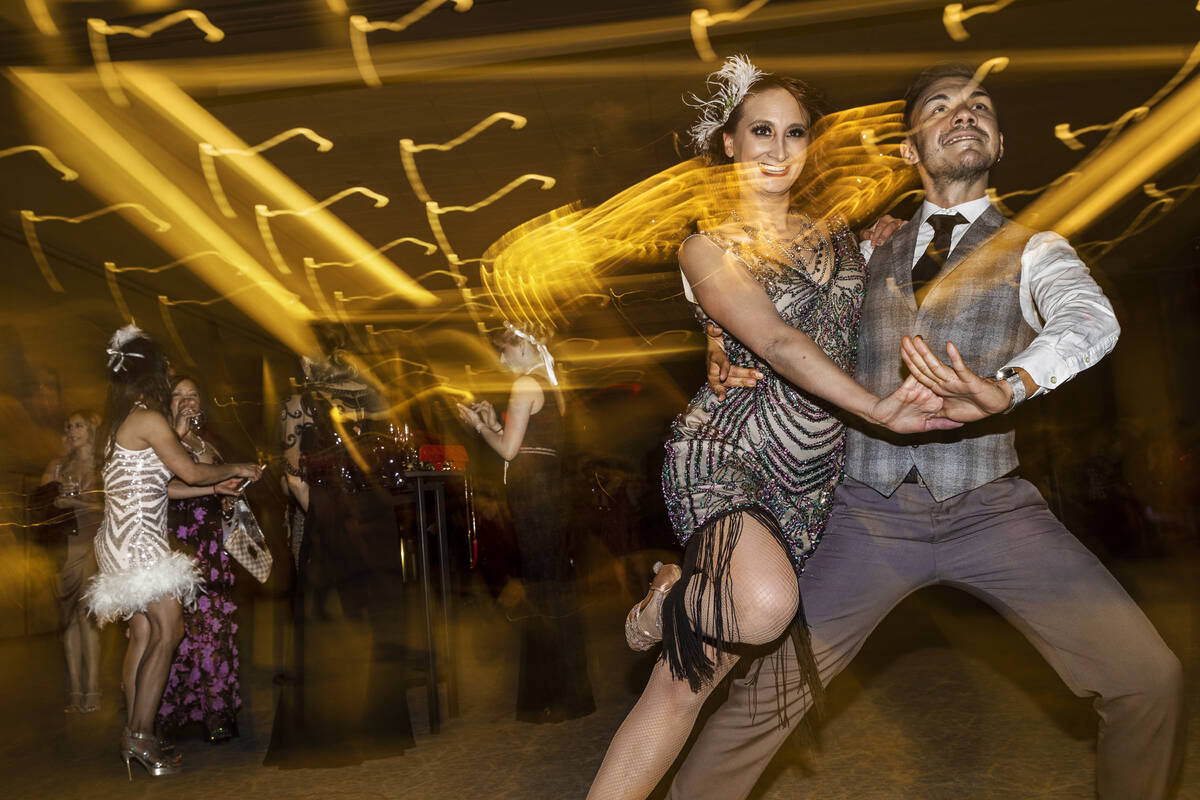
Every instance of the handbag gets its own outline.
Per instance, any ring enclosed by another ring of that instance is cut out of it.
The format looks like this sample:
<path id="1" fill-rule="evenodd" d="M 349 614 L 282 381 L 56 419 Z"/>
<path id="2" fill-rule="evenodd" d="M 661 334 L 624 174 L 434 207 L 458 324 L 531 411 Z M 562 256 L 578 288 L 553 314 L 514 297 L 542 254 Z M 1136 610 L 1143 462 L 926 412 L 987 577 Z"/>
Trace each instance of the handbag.
<path id="1" fill-rule="evenodd" d="M 268 580 L 273 562 L 273 558 L 268 548 L 258 523 L 244 498 L 239 497 L 228 511 L 222 513 L 223 548 L 231 556 L 262 584 Z"/>

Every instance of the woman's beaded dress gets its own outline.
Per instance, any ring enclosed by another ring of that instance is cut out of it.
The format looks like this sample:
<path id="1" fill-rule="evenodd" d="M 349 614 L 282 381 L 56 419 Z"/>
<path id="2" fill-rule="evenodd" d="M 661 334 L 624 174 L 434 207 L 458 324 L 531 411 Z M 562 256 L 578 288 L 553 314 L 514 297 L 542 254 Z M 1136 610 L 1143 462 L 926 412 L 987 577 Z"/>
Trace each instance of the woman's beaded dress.
<path id="1" fill-rule="evenodd" d="M 687 680 L 694 691 L 714 676 L 714 663 L 704 649 L 710 643 L 726 649 L 738 642 L 736 612 L 731 603 L 730 560 L 747 516 L 777 537 L 799 575 L 830 514 L 833 491 L 841 479 L 844 459 L 843 426 L 826 404 L 789 383 L 727 331 L 722 342 L 731 365 L 756 369 L 764 375 L 754 388 L 731 388 L 722 402 L 706 383 L 693 398 L 687 410 L 676 419 L 663 468 L 664 496 L 675 534 L 686 548 L 681 576 L 662 605 L 663 655 L 674 677 Z M 852 233 L 838 221 L 809 227 L 790 242 L 769 239 L 746 227 L 747 239 L 731 238 L 724 229 L 699 233 L 744 266 L 765 291 L 783 321 L 807 335 L 846 372 L 853 372 L 860 307 L 865 288 L 865 267 Z M 801 606 L 788 632 L 796 648 L 801 683 L 818 698 L 821 690 Z M 694 580 L 700 581 L 696 591 L 688 591 Z M 706 630 L 697 621 L 707 618 Z"/>
<path id="2" fill-rule="evenodd" d="M 798 574 L 818 541 L 830 511 L 833 491 L 841 479 L 844 457 L 843 426 L 825 403 L 790 384 L 727 331 L 722 339 L 730 364 L 759 370 L 764 376 L 754 388 L 732 388 L 721 402 L 706 383 L 693 398 L 687 410 L 676 419 L 664 466 L 664 492 L 674 531 L 682 544 L 715 519 L 738 509 L 760 508 L 776 519 Z M 734 240 L 716 232 L 700 233 L 744 265 L 768 295 L 783 321 L 807 334 L 842 370 L 853 372 L 860 308 L 865 286 L 865 267 L 853 235 L 843 224 L 831 223 L 825 233 L 811 228 L 804 250 L 811 253 L 802 267 L 780 257 L 779 248 Z"/>
<path id="3" fill-rule="evenodd" d="M 103 468 L 105 499 L 103 521 L 95 537 L 95 552 L 99 573 L 92 581 L 86 595 L 88 606 L 101 624 L 117 619 L 126 619 L 169 595 L 190 607 L 203 581 L 192 561 L 185 554 L 171 551 L 167 538 L 167 485 L 172 475 L 152 448 L 130 450 L 114 442 L 111 453 Z"/>

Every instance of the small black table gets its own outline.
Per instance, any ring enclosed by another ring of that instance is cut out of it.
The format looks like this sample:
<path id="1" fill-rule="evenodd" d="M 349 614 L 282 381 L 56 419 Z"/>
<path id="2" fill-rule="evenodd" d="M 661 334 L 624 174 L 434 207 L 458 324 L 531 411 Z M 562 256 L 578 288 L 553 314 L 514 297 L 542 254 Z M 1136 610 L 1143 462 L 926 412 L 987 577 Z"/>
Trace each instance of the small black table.
<path id="1" fill-rule="evenodd" d="M 456 716 L 458 712 L 456 669 L 452 645 L 450 578 L 445 496 L 447 480 L 462 477 L 462 473 L 450 471 L 414 471 L 404 473 L 404 483 L 391 490 L 394 505 L 416 503 L 416 533 L 427 652 L 427 682 L 430 733 L 439 733 L 442 716 L 439 701 L 439 662 L 444 666 L 448 716 Z M 430 533 L 436 541 L 440 595 L 435 601 L 430 558 Z M 429 496 L 433 500 L 434 520 L 429 520 Z M 435 616 L 439 618 L 435 626 Z"/>

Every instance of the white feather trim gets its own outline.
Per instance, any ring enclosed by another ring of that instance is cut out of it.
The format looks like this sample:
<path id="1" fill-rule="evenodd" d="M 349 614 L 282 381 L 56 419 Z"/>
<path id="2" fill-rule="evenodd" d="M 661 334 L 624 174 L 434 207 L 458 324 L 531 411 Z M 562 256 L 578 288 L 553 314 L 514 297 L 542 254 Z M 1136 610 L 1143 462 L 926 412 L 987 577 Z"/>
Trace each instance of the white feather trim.
<path id="1" fill-rule="evenodd" d="M 147 336 L 143 331 L 134 324 L 131 323 L 118 329 L 112 336 L 109 342 L 109 348 L 120 350 L 127 344 L 135 339 Z"/>
<path id="2" fill-rule="evenodd" d="M 124 347 L 129 343 L 139 338 L 146 338 L 146 334 L 134 324 L 131 323 L 117 330 L 111 338 L 106 352 L 109 357 L 108 364 L 109 369 L 114 373 L 122 370 L 126 356 L 130 356 L 142 359 L 145 355 L 138 353 L 126 353 Z"/>
<path id="3" fill-rule="evenodd" d="M 735 55 L 727 58 L 722 67 L 708 76 L 706 84 L 714 90 L 712 96 L 706 100 L 693 93 L 684 99 L 686 105 L 700 110 L 700 116 L 689 131 L 695 151 L 702 156 L 706 152 L 711 135 L 726 124 L 732 112 L 744 99 L 751 86 L 766 74 L 760 70 L 744 55 Z"/>
<path id="4" fill-rule="evenodd" d="M 191 608 L 204 581 L 194 561 L 180 552 L 172 552 L 151 566 L 130 568 L 116 572 L 100 573 L 93 578 L 84 596 L 85 603 L 101 625 L 119 619 L 127 619 L 146 608 L 150 604 L 172 595 L 183 605 Z"/>

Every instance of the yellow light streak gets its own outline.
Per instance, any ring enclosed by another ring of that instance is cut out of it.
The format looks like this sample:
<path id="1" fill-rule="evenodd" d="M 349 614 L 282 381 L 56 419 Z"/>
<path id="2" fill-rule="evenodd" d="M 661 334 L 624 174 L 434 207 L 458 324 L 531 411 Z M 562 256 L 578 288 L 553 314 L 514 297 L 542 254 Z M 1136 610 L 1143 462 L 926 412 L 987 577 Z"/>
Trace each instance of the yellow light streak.
<path id="1" fill-rule="evenodd" d="M 343 16 L 347 15 L 349 10 L 344 0 L 326 0 L 327 6 L 331 12 Z"/>
<path id="2" fill-rule="evenodd" d="M 424 318 L 421 323 L 413 327 L 397 327 L 385 329 L 374 329 L 374 325 L 369 325 L 368 335 L 380 335 L 386 333 L 398 333 L 411 334 L 439 324 L 448 320 L 464 318 L 475 319 L 475 315 L 471 313 L 473 309 L 467 306 L 475 306 L 474 310 L 491 311 L 491 307 L 483 303 L 475 302 L 461 304 L 457 307 L 443 312 L 431 317 Z M 335 299 L 340 302 L 344 302 L 365 299 L 375 300 L 381 298 L 344 298 L 340 292 L 335 292 Z M 354 315 L 343 312 L 339 317 L 345 320 L 351 320 L 356 319 Z"/>
<path id="3" fill-rule="evenodd" d="M 270 227 L 269 218 L 286 215 L 291 216 L 306 217 L 327 207 L 351 195 L 362 195 L 374 200 L 374 208 L 385 207 L 389 201 L 387 197 L 365 187 L 355 186 L 341 191 L 328 198 L 303 209 L 270 209 L 264 204 L 256 204 L 254 208 L 256 223 L 264 244 L 277 268 L 283 274 L 290 274 L 291 270 L 279 249 Z M 369 253 L 359 261 L 365 261 L 378 254 Z"/>
<path id="4" fill-rule="evenodd" d="M 208 142 L 202 142 L 198 144 L 200 160 L 205 179 L 214 198 L 223 215 L 229 218 L 236 218 L 236 213 L 229 203 L 219 179 L 215 164 L 215 158 L 222 156 L 255 156 L 281 143 L 296 137 L 301 136 L 316 144 L 318 152 L 327 152 L 333 148 L 333 142 L 317 134 L 308 127 L 296 127 L 283 132 L 259 144 L 249 148 L 219 148 Z"/>
<path id="5" fill-rule="evenodd" d="M 724 22 L 740 22 L 767 4 L 768 0 L 754 0 L 736 11 L 713 14 L 706 9 L 694 9 L 690 16 L 690 32 L 694 46 L 701 60 L 706 61 L 714 61 L 718 58 L 711 46 L 708 33 L 708 28 Z"/>
<path id="6" fill-rule="evenodd" d="M 332 308 L 326 300 L 322 289 L 317 278 L 316 271 L 312 266 L 314 262 L 309 258 L 304 258 L 305 276 L 314 297 L 327 320 L 335 320 L 337 316 Z"/>
<path id="7" fill-rule="evenodd" d="M 157 267 L 118 267 L 115 262 L 109 261 L 104 262 L 107 285 L 122 318 L 132 320 L 132 314 L 120 290 L 116 274 L 124 272 L 145 272 L 151 274 L 157 274 L 204 257 L 215 257 L 234 267 L 241 273 L 248 272 L 245 268 L 229 260 L 227 256 L 216 250 L 209 250 L 195 253 Z"/>
<path id="8" fill-rule="evenodd" d="M 530 173 L 519 176 L 483 199 L 469 206 L 442 206 L 434 201 L 430 201 L 426 204 L 432 214 L 439 215 L 451 212 L 460 212 L 471 213 L 489 205 L 504 197 L 518 187 L 528 182 L 541 182 L 541 190 L 548 190 L 556 186 L 556 180 L 548 176 Z"/>
<path id="9" fill-rule="evenodd" d="M 359 258 L 351 261 L 339 261 L 317 262 L 309 257 L 304 258 L 306 263 L 311 262 L 310 267 L 316 269 L 327 267 L 351 267 L 359 265 L 369 258 L 387 251 L 400 244 L 405 243 L 413 244 L 422 247 L 425 251 L 424 255 L 431 255 L 438 251 L 437 244 L 414 237 L 401 237 L 395 239 Z M 398 293 L 393 292 L 388 294 L 392 296 Z M 420 278 L 416 278 L 417 282 L 420 282 Z"/>
<path id="10" fill-rule="evenodd" d="M 124 202 L 111 205 L 83 215 L 72 217 L 49 215 L 38 215 L 28 210 L 21 210 L 22 217 L 34 222 L 51 221 L 59 221 L 74 224 L 82 223 L 119 210 L 128 209 L 135 211 L 155 225 L 158 232 L 165 232 L 171 228 L 170 223 L 153 214 L 147 207 L 139 203 L 131 202 Z"/>
<path id="11" fill-rule="evenodd" d="M 239 242 L 240 235 L 257 242 L 251 225 L 240 232 L 212 217 L 194 201 L 206 191 L 197 171 L 180 171 L 188 154 L 165 150 L 165 142 L 175 136 L 152 137 L 145 132 L 146 118 L 133 122 L 125 115 L 113 115 L 106 96 L 93 100 L 93 93 L 76 91 L 73 83 L 56 73 L 16 67 L 8 74 L 19 91 L 20 108 L 31 131 L 72 163 L 88 163 L 90 167 L 80 178 L 91 192 L 112 202 L 130 197 L 153 197 L 157 207 L 171 210 L 172 234 L 162 238 L 161 245 L 177 258 L 214 248 L 222 253 L 226 260 L 241 266 L 245 274 L 199 262 L 188 267 L 218 292 L 227 292 L 251 280 L 263 289 L 261 293 L 234 298 L 238 306 L 267 331 L 298 352 L 311 351 L 310 312 L 279 284 Z M 143 115 L 164 125 L 168 133 L 180 133 L 192 142 L 209 141 L 224 145 L 241 144 L 192 100 L 154 72 L 130 63 L 121 66 L 126 88 L 141 103 Z M 159 239 L 151 223 L 139 215 L 133 218 L 144 235 Z M 262 188 L 266 197 L 303 198 L 297 206 L 311 199 L 298 190 L 288 196 Z M 337 228 L 337 223 L 323 225 L 322 234 Z"/>
<path id="12" fill-rule="evenodd" d="M 22 145 L 0 150 L 0 159 L 26 152 L 33 152 L 37 154 L 52 168 L 59 172 L 63 181 L 73 181 L 78 179 L 79 173 L 65 165 L 52 151 L 45 147 L 37 145 Z"/>
<path id="13" fill-rule="evenodd" d="M 963 26 L 962 22 L 979 14 L 998 12 L 1011 4 L 1014 0 L 997 0 L 997 2 L 977 6 L 965 11 L 962 3 L 954 3 L 946 5 L 943 12 L 943 24 L 950 37 L 956 41 L 965 41 L 970 35 Z"/>
<path id="14" fill-rule="evenodd" d="M 1070 171 L 1057 177 L 1044 185 L 1030 189 L 1013 190 L 1002 195 L 993 187 L 987 188 L 987 194 L 990 200 L 1005 216 L 1012 217 L 1016 214 L 1008 207 L 1004 201 L 1015 197 L 1035 195 L 1039 195 L 1046 191 L 1079 174 L 1075 171 Z"/>
<path id="15" fill-rule="evenodd" d="M 174 342 L 177 354 L 189 365 L 195 366 L 196 362 L 191 355 L 177 329 L 169 312 L 169 306 L 173 304 L 164 296 L 158 296 L 160 313 L 169 334 L 172 338 Z"/>
<path id="16" fill-rule="evenodd" d="M 1192 195 L 1200 186 L 1200 176 L 1196 176 L 1193 183 L 1183 184 L 1161 191 L 1154 182 L 1143 184 L 1142 191 L 1153 200 L 1141 210 L 1119 235 L 1111 239 L 1085 243 L 1077 248 L 1085 258 L 1092 260 L 1101 258 L 1124 241 L 1143 232 L 1156 224 L 1180 203 Z"/>
<path id="17" fill-rule="evenodd" d="M 88 18 L 87 23 L 88 37 L 97 73 L 111 100 L 123 108 L 129 105 L 129 101 L 121 87 L 120 80 L 109 53 L 107 37 L 111 35 L 123 34 L 145 39 L 160 31 L 179 23 L 190 21 L 205 35 L 204 40 L 211 43 L 219 42 L 224 39 L 224 32 L 211 23 L 203 12 L 193 9 L 185 9 L 168 15 L 139 28 L 118 25 L 114 26 L 99 18 Z"/>
<path id="18" fill-rule="evenodd" d="M 60 294 L 65 291 L 51 268 L 43 250 L 34 223 L 48 221 L 59 221 L 71 224 L 79 224 L 113 212 L 128 209 L 136 211 L 149 221 L 155 224 L 158 232 L 164 232 L 172 228 L 169 223 L 156 216 L 142 204 L 131 202 L 125 202 L 111 205 L 77 217 L 69 217 L 50 215 L 39 215 L 27 209 L 21 209 L 20 215 L 23 232 L 31 252 L 41 272 L 52 290 Z"/>
<path id="19" fill-rule="evenodd" d="M 354 186 L 341 191 L 317 203 L 303 209 L 269 209 L 263 204 L 256 205 L 256 213 L 268 218 L 287 215 L 294 216 L 308 216 L 329 206 L 351 195 L 363 195 L 373 200 L 375 209 L 386 206 L 389 202 L 389 198 L 368 188 L 360 186 Z"/>
<path id="20" fill-rule="evenodd" d="M 185 93 L 155 70 L 126 65 L 122 68 L 131 86 L 148 106 L 197 142 L 206 141 L 221 148 L 244 148 L 249 147 Z M 405 301 L 420 306 L 427 306 L 438 302 L 433 295 L 418 285 L 386 257 L 372 252 L 373 247 L 335 215 L 323 209 L 308 218 L 305 234 L 320 241 L 309 246 L 346 254 L 349 258 L 366 257 L 360 264 L 362 280 L 371 280 L 402 294 Z M 302 208 L 316 201 L 264 158 L 228 158 L 224 166 L 250 183 L 253 192 L 275 208 Z M 243 309 L 269 330 L 279 329 L 279 336 L 298 352 L 313 352 L 315 346 L 303 321 L 256 303 Z M 190 211 L 203 216 L 204 237 L 210 242 L 227 237 L 228 223 L 218 224 L 210 220 L 189 198 Z M 265 272 L 254 277 L 261 282 L 271 279 Z M 257 260 L 246 255 L 246 261 L 260 269 Z M 222 276 L 213 276 L 211 282 L 223 283 Z M 240 256 L 235 261 L 244 263 Z"/>
<path id="21" fill-rule="evenodd" d="M 133 322 L 133 314 L 125 301 L 114 271 L 106 268 L 105 273 L 106 282 L 115 303 L 118 309 L 121 319 Z"/>
<path id="22" fill-rule="evenodd" d="M 372 60 L 367 37 L 368 33 L 381 30 L 401 32 L 413 24 L 449 2 L 454 3 L 454 10 L 461 13 L 470 10 L 473 5 L 473 0 L 426 0 L 422 4 L 407 14 L 391 22 L 371 21 L 361 15 L 353 15 L 349 17 L 349 31 L 352 50 L 360 75 L 367 85 L 375 87 L 381 86 L 382 82 Z"/>
<path id="23" fill-rule="evenodd" d="M 186 264 L 201 258 L 213 257 L 221 260 L 241 271 L 245 271 L 243 267 L 235 263 L 219 251 L 213 250 L 206 250 L 186 256 L 156 267 L 143 267 L 139 266 L 119 267 L 114 262 L 108 261 L 104 262 L 105 269 L 112 273 L 133 272 L 144 272 L 152 274 L 157 274 L 178 266 Z"/>
<path id="24" fill-rule="evenodd" d="M 589 298 L 609 305 L 620 296 L 605 284 L 622 263 L 643 265 L 674 262 L 679 245 L 690 232 L 719 224 L 738 206 L 744 165 L 709 167 L 696 158 L 658 173 L 589 210 L 564 206 L 507 232 L 483 253 L 488 265 L 479 270 L 483 288 L 501 316 L 515 323 L 553 330 L 569 322 L 565 310 Z M 871 219 L 916 182 L 915 174 L 899 157 L 897 144 L 866 143 L 862 133 L 870 127 L 879 141 L 903 130 L 896 102 L 851 109 L 827 116 L 815 129 L 808 157 L 810 166 L 797 185 L 796 204 L 820 218 L 840 218 L 860 222 Z M 991 59 L 978 74 L 1003 67 L 1005 59 Z M 613 312 L 624 314 L 617 303 Z"/>
<path id="25" fill-rule="evenodd" d="M 39 32 L 48 36 L 57 36 L 61 33 L 50 13 L 45 0 L 25 0 L 26 9 Z"/>
<path id="26" fill-rule="evenodd" d="M 1081 230 L 1154 175 L 1200 142 L 1200 115 L 1195 111 L 1200 105 L 1200 78 L 1194 77 L 1164 101 L 1136 126 L 1129 129 L 1104 150 L 1090 157 L 1079 169 L 1079 175 L 1044 194 L 1019 216 L 1018 220 L 1036 229 L 1053 229 L 1068 237 Z"/>
<path id="27" fill-rule="evenodd" d="M 502 111 L 492 114 L 459 136 L 444 143 L 415 145 L 412 139 L 404 138 L 399 140 L 402 163 L 409 181 L 420 202 L 429 202 L 433 199 L 426 189 L 417 169 L 414 157 L 415 153 L 431 150 L 448 152 L 472 139 L 499 121 L 510 121 L 512 130 L 520 130 L 528 123 L 524 116 Z"/>
<path id="28" fill-rule="evenodd" d="M 1200 42 L 1191 51 L 1184 63 L 1169 80 L 1142 105 L 1128 110 L 1112 123 L 1095 125 L 1074 130 L 1066 122 L 1055 125 L 1054 135 L 1069 148 L 1077 150 L 1084 149 L 1084 145 L 1075 137 L 1079 134 L 1104 130 L 1109 132 L 1093 151 L 1097 153 L 1109 145 L 1115 137 L 1119 135 L 1130 122 L 1143 120 L 1149 111 L 1180 84 L 1200 63 Z"/>
<path id="29" fill-rule="evenodd" d="M 1077 139 L 1078 135 L 1091 132 L 1123 129 L 1125 125 L 1131 121 L 1144 119 L 1149 112 L 1149 106 L 1138 106 L 1127 111 L 1114 122 L 1094 125 L 1072 130 L 1068 123 L 1058 123 L 1054 129 L 1054 135 L 1067 147 L 1074 150 L 1085 150 L 1085 145 Z"/>

